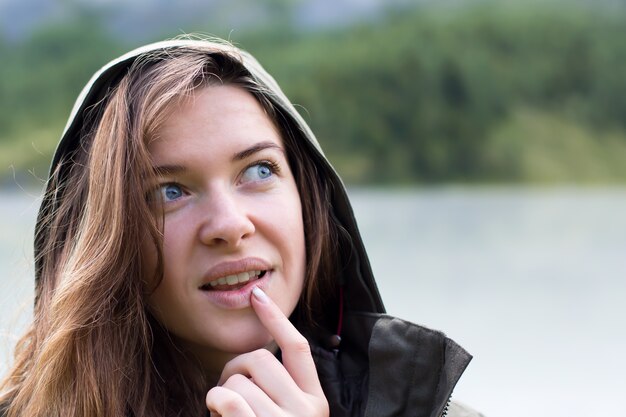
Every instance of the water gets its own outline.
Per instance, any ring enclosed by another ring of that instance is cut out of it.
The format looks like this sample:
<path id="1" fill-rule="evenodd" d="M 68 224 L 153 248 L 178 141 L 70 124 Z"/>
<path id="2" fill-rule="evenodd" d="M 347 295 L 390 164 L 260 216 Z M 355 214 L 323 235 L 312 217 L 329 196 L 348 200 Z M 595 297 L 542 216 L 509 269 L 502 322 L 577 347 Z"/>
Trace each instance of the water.
<path id="1" fill-rule="evenodd" d="M 351 190 L 354 206 L 387 309 L 391 313 L 431 327 L 441 329 L 471 352 L 475 357 L 455 391 L 455 398 L 470 404 L 489 416 L 569 416 L 626 415 L 619 403 L 626 389 L 626 279 L 626 189 L 575 189 L 440 188 L 396 191 L 357 189 Z M 34 197 L 0 194 L 0 268 L 1 331 L 13 334 L 24 326 L 32 300 L 31 234 L 36 203 Z M 0 344 L 2 358 L 7 358 L 10 341 Z M 15 314 L 22 306 L 22 315 Z"/>
<path id="2" fill-rule="evenodd" d="M 390 312 L 445 331 L 474 354 L 475 358 L 457 389 L 455 397 L 470 403 L 490 416 L 573 416 L 626 415 L 614 402 L 626 392 L 626 274 L 626 190 L 584 190 L 436 189 L 428 191 L 395 193 L 359 191 L 353 193 L 355 207 L 383 296 Z"/>

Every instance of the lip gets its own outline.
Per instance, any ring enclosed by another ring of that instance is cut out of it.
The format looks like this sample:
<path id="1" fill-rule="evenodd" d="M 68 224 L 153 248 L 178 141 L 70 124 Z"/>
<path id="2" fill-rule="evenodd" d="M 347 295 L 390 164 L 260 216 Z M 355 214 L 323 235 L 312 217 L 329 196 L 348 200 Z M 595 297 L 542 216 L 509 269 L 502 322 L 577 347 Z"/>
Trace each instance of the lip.
<path id="1" fill-rule="evenodd" d="M 210 268 L 204 275 L 202 281 L 199 286 L 199 288 L 222 277 L 238 274 L 244 272 L 259 270 L 264 270 L 268 272 L 272 269 L 270 263 L 260 258 L 253 257 L 249 257 L 239 260 L 219 263 Z"/>
<path id="2" fill-rule="evenodd" d="M 202 295 L 211 303 L 221 308 L 231 310 L 249 308 L 252 289 L 256 286 L 265 291 L 269 285 L 273 272 L 271 265 L 262 259 L 258 258 L 246 258 L 241 260 L 230 262 L 225 262 L 218 264 L 213 267 L 204 275 L 202 283 L 198 288 Z M 241 288 L 229 290 L 201 290 L 202 286 L 221 277 L 236 274 L 252 270 L 262 270 L 266 271 L 263 277 L 250 281 Z"/>
<path id="3" fill-rule="evenodd" d="M 220 308 L 228 310 L 235 310 L 249 308 L 250 306 L 250 299 L 252 291 L 255 286 L 267 292 L 272 276 L 272 271 L 269 269 L 263 277 L 249 282 L 243 287 L 233 290 L 218 290 L 204 291 L 200 290 L 203 297 L 206 297 L 210 303 Z"/>

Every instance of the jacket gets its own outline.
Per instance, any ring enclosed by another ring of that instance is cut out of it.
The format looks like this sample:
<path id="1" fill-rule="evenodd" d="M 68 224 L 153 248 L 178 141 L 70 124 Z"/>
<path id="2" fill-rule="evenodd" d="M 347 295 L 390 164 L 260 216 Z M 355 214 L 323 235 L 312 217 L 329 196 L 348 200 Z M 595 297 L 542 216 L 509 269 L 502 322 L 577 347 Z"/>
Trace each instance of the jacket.
<path id="1" fill-rule="evenodd" d="M 226 53 L 239 59 L 254 78 L 271 92 L 274 103 L 300 132 L 309 156 L 314 160 L 319 172 L 332 184 L 330 200 L 335 218 L 345 230 L 350 239 L 339 250 L 344 271 L 339 279 L 342 292 L 339 305 L 328 306 L 331 311 L 341 310 L 342 320 L 341 342 L 325 346 L 319 340 L 308 335 L 322 385 L 328 399 L 333 417 L 353 416 L 376 417 L 394 416 L 437 417 L 445 414 L 448 409 L 456 414 L 460 407 L 449 402 L 452 390 L 472 357 L 465 350 L 443 334 L 387 315 L 379 293 L 345 188 L 341 180 L 326 158 L 315 136 L 274 80 L 251 55 L 230 45 L 199 40 L 172 40 L 144 46 L 113 61 L 96 73 L 81 93 L 73 109 L 52 161 L 51 171 L 55 170 L 64 156 L 77 147 L 85 113 L 91 106 L 96 105 L 115 84 L 140 54 L 166 48 L 198 48 L 209 53 Z M 54 209 L 54 202 L 44 199 L 40 211 L 40 217 Z M 36 242 L 35 259 L 40 250 Z M 328 335 L 335 333 L 335 329 L 328 329 Z"/>
<path id="2" fill-rule="evenodd" d="M 387 315 L 374 313 L 350 313 L 347 318 L 345 332 L 342 337 L 342 349 L 332 353 L 316 347 L 312 349 L 320 378 L 329 403 L 332 417 L 355 416 L 377 417 L 388 416 L 421 416 L 438 417 L 446 414 L 450 417 L 471 416 L 479 415 L 463 405 L 450 403 L 452 390 L 469 360 L 468 354 L 455 343 L 442 334 Z"/>

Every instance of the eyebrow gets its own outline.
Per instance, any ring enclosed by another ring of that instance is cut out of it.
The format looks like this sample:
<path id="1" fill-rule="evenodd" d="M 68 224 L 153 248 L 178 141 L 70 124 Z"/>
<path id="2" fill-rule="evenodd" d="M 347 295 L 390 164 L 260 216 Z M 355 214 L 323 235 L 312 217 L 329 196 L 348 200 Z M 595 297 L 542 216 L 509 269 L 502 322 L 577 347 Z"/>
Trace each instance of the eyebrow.
<path id="1" fill-rule="evenodd" d="M 267 141 L 257 143 L 250 147 L 234 154 L 231 160 L 234 162 L 243 160 L 258 152 L 268 149 L 275 149 L 285 154 L 285 150 L 276 143 Z M 187 171 L 186 167 L 182 165 L 163 165 L 154 167 L 154 172 L 158 175 L 175 175 Z"/>
<path id="2" fill-rule="evenodd" d="M 186 171 L 188 169 L 187 168 L 181 165 L 160 165 L 162 166 L 157 166 L 153 167 L 153 171 L 156 175 L 163 176 L 175 175 Z"/>
<path id="3" fill-rule="evenodd" d="M 237 153 L 232 157 L 232 161 L 234 162 L 243 160 L 256 153 L 266 149 L 274 149 L 278 150 L 284 154 L 285 152 L 283 148 L 274 142 L 264 141 L 265 142 L 260 142 L 244 150 Z"/>

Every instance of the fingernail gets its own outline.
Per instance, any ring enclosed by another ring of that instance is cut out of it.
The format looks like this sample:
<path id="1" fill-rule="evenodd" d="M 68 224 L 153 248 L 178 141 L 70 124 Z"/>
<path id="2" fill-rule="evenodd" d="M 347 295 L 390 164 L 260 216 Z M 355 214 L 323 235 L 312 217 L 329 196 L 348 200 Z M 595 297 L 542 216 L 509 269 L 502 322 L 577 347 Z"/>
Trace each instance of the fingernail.
<path id="1" fill-rule="evenodd" d="M 252 293 L 257 300 L 262 303 L 267 304 L 269 300 L 268 296 L 260 288 L 255 286 L 252 291 Z"/>

